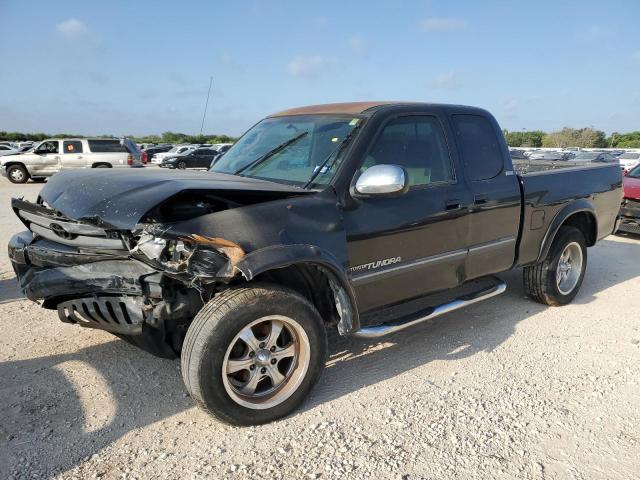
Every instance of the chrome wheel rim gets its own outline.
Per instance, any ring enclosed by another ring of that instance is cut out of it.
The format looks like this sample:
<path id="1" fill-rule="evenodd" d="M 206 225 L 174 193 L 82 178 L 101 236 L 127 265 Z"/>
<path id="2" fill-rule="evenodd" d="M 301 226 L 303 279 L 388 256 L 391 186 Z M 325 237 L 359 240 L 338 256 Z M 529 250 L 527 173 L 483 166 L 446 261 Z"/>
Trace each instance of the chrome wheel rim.
<path id="1" fill-rule="evenodd" d="M 564 295 L 571 293 L 578 283 L 582 271 L 583 259 L 583 254 L 580 245 L 576 242 L 570 242 L 564 249 L 560 257 L 556 270 L 556 281 L 558 289 Z"/>
<path id="2" fill-rule="evenodd" d="M 260 317 L 246 326 L 235 336 L 227 349 L 222 367 L 222 376 L 225 390 L 236 403 L 251 409 L 264 409 L 271 408 L 283 402 L 295 392 L 305 377 L 310 361 L 310 346 L 308 336 L 298 322 L 291 318 L 278 315 Z"/>
<path id="3" fill-rule="evenodd" d="M 22 181 L 24 178 L 24 173 L 19 169 L 15 169 L 11 171 L 11 178 L 16 181 Z"/>

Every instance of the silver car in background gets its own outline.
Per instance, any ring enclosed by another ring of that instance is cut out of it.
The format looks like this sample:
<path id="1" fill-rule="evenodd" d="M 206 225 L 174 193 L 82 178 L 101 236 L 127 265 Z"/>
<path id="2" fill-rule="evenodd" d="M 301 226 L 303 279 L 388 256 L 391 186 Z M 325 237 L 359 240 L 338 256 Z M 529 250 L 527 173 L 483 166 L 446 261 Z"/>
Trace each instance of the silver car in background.
<path id="1" fill-rule="evenodd" d="M 1 157 L 1 173 L 13 183 L 24 183 L 31 178 L 35 180 L 44 179 L 62 170 L 82 168 L 105 168 L 142 167 L 141 154 L 134 142 L 126 138 L 119 139 L 91 138 L 64 138 L 60 139 L 48 139 L 41 142 L 32 150 L 26 152 L 7 155 Z"/>

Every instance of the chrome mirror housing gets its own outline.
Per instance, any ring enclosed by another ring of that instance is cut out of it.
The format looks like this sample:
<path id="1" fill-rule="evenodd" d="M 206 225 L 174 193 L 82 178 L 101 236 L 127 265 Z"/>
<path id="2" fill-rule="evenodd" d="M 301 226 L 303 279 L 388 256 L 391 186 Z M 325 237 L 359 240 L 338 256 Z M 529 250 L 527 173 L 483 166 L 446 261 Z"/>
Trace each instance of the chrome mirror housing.
<path id="1" fill-rule="evenodd" d="M 360 195 L 367 196 L 403 194 L 408 190 L 408 177 L 403 167 L 391 164 L 382 164 L 372 166 L 363 172 L 358 179 L 355 186 L 355 193 Z"/>

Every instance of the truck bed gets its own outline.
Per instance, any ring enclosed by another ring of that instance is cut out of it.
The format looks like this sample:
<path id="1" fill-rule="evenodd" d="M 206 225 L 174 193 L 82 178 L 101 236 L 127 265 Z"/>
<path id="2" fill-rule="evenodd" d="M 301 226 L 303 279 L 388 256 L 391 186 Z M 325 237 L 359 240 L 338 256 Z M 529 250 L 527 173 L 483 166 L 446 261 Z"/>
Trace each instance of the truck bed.
<path id="1" fill-rule="evenodd" d="M 523 197 L 522 230 L 518 253 L 517 265 L 527 265 L 537 262 L 546 236 L 553 227 L 554 220 L 568 204 L 574 204 L 582 199 L 589 201 L 593 206 L 597 220 L 595 241 L 612 234 L 621 202 L 621 191 L 622 179 L 619 164 L 588 164 L 584 163 L 531 161 L 514 161 L 514 167 L 518 176 Z M 570 208 L 580 209 L 574 205 Z"/>

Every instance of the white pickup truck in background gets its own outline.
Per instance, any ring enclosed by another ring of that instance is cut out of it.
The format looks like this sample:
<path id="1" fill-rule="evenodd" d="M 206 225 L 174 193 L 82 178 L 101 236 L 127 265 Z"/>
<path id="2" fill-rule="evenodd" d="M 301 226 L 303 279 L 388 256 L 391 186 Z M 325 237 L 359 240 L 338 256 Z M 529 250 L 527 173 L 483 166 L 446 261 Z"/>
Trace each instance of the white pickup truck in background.
<path id="1" fill-rule="evenodd" d="M 91 138 L 64 138 L 43 140 L 33 149 L 23 153 L 12 154 L 3 156 L 1 160 L 1 173 L 13 183 L 25 183 L 31 178 L 35 180 L 40 180 L 50 176 L 62 170 L 84 168 L 142 167 L 141 154 L 134 142 L 126 138 L 119 139 Z"/>

